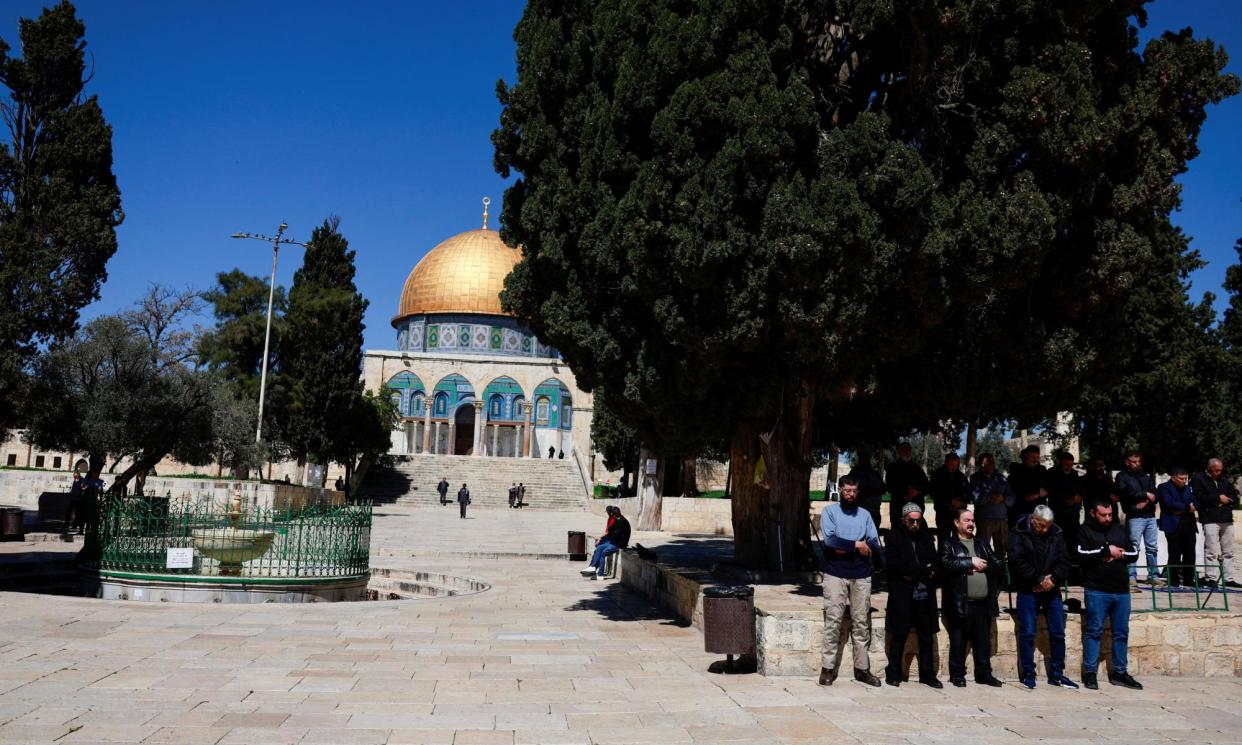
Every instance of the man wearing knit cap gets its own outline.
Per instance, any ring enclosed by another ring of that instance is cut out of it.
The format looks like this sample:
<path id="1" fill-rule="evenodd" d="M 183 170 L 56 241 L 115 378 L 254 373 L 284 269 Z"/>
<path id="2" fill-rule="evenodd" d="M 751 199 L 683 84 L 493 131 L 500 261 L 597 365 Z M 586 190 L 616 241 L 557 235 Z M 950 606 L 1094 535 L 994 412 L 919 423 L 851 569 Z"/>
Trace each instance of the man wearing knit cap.
<path id="1" fill-rule="evenodd" d="M 911 627 L 917 631 L 919 682 L 934 688 L 942 688 L 942 683 L 937 679 L 934 659 L 935 637 L 937 630 L 937 611 L 934 588 L 939 575 L 939 561 L 931 533 L 924 527 L 922 511 L 919 505 L 911 503 L 903 506 L 900 525 L 893 527 L 888 534 L 885 547 L 886 566 L 889 586 L 888 601 L 885 617 L 885 628 L 890 637 L 886 651 L 888 663 L 885 672 L 885 681 L 892 686 L 899 686 L 906 678 L 903 667 L 904 652 Z"/>
<path id="2" fill-rule="evenodd" d="M 840 482 L 840 502 L 827 505 L 821 514 L 822 535 L 826 559 L 823 585 L 824 625 L 822 662 L 819 685 L 832 685 L 836 678 L 841 660 L 840 631 L 847 606 L 850 612 L 853 660 L 855 680 L 873 686 L 880 686 L 881 682 L 870 670 L 869 651 L 871 634 L 870 621 L 871 578 L 874 554 L 880 550 L 877 530 L 870 514 L 858 504 L 858 480 L 847 474 Z"/>

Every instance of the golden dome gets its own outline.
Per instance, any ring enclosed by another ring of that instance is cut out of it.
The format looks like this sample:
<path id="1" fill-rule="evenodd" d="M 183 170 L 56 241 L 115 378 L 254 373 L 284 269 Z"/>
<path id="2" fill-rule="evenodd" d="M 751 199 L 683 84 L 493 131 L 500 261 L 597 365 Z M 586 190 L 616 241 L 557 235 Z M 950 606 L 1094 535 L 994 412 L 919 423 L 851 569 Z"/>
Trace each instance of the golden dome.
<path id="1" fill-rule="evenodd" d="M 519 252 L 504 244 L 496 231 L 484 228 L 461 233 L 442 242 L 425 255 L 408 276 L 402 291 L 398 313 L 394 321 L 410 315 L 434 313 L 469 313 L 495 315 L 506 315 L 501 307 L 499 296 L 505 278 L 520 259 Z"/>

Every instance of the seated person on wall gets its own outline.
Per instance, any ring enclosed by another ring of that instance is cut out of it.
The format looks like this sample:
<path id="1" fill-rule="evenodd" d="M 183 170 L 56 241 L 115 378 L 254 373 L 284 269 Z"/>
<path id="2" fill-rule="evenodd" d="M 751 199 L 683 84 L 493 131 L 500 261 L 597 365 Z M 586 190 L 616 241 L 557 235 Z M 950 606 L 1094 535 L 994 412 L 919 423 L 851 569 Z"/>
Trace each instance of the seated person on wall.
<path id="1" fill-rule="evenodd" d="M 885 545 L 886 565 L 889 589 L 885 618 L 885 627 L 890 636 L 887 652 L 886 683 L 898 687 L 905 679 L 902 668 L 905 647 L 911 627 L 915 629 L 918 639 L 919 682 L 934 688 L 943 688 L 942 683 L 937 678 L 934 657 L 935 640 L 938 627 L 935 588 L 939 572 L 939 560 L 931 533 L 923 524 L 923 516 L 918 505 L 908 504 L 903 507 L 901 523 L 889 532 Z"/>
<path id="2" fill-rule="evenodd" d="M 960 510 L 955 519 L 955 531 L 941 545 L 939 554 L 944 584 L 941 607 L 944 623 L 949 635 L 949 675 L 954 687 L 966 687 L 966 644 L 971 644 L 974 663 L 974 677 L 977 684 L 999 687 L 1002 683 L 993 676 L 991 664 L 991 628 L 993 620 L 999 615 L 998 595 L 1002 568 L 1001 562 L 985 542 L 976 538 L 975 518 L 970 510 Z"/>
<path id="3" fill-rule="evenodd" d="M 593 555 L 589 565 L 591 568 L 582 571 L 581 574 L 593 580 L 597 580 L 604 575 L 605 560 L 607 556 L 627 547 L 631 532 L 630 525 L 617 506 L 608 506 L 605 511 L 609 517 L 604 535 L 597 539 Z"/>
<path id="4" fill-rule="evenodd" d="M 1038 615 L 1045 615 L 1049 640 L 1049 653 L 1045 661 L 1048 684 L 1073 689 L 1079 687 L 1064 674 L 1066 617 L 1061 595 L 1072 566 L 1062 530 L 1054 521 L 1054 511 L 1046 505 L 1038 505 L 1030 515 L 1019 518 L 1009 539 L 1009 564 L 1014 588 L 1017 592 L 1016 610 L 1018 651 L 1021 683 L 1031 690 L 1037 685 L 1034 654 Z"/>

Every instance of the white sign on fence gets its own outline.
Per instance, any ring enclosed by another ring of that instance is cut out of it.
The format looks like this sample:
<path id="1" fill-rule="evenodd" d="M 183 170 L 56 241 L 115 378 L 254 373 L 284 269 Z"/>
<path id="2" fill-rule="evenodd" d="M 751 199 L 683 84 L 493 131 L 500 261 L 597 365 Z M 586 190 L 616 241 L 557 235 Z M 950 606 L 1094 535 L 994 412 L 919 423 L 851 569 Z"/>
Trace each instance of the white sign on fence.
<path id="1" fill-rule="evenodd" d="M 173 569 L 187 569 L 192 568 L 193 564 L 194 548 L 168 548 L 166 558 L 166 568 Z"/>
<path id="2" fill-rule="evenodd" d="M 645 468 L 646 475 L 653 476 L 657 475 L 658 471 L 658 462 L 656 458 L 646 459 Z"/>

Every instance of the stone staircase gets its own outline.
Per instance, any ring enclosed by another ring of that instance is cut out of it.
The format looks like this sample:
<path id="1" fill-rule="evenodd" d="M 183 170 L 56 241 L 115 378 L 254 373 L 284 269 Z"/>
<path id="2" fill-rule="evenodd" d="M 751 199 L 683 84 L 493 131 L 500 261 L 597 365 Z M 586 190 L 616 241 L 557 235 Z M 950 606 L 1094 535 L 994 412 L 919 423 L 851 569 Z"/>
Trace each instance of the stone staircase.
<path id="1" fill-rule="evenodd" d="M 529 459 L 417 454 L 406 456 L 386 456 L 368 471 L 359 495 L 379 503 L 399 501 L 404 504 L 432 505 L 439 501 L 436 485 L 443 476 L 450 482 L 448 498 L 451 502 L 463 482 L 469 486 L 472 507 L 497 508 L 508 506 L 508 488 L 517 481 L 526 485 L 526 509 L 572 511 L 585 509 L 586 492 L 576 464 L 572 459 Z"/>

